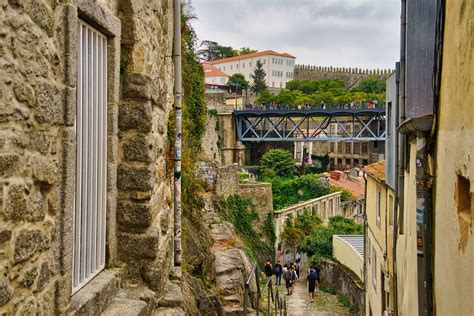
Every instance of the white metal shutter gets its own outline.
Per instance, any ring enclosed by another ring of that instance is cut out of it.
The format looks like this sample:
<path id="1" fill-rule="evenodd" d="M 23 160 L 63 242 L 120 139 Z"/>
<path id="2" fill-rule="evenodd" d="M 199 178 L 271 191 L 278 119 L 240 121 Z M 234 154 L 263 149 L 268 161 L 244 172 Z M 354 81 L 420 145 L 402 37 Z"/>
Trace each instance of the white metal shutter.
<path id="1" fill-rule="evenodd" d="M 76 137 L 77 142 L 76 185 L 74 220 L 73 275 L 73 293 L 82 287 L 104 268 L 105 263 L 106 213 L 106 176 L 107 144 L 107 40 L 105 36 L 80 20 L 78 28 L 77 90 Z"/>

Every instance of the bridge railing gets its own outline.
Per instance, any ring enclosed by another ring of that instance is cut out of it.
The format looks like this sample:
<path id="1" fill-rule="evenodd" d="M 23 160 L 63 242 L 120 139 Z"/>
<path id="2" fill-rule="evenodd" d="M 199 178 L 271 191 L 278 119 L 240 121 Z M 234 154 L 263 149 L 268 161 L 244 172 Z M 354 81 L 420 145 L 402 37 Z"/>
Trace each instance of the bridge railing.
<path id="1" fill-rule="evenodd" d="M 260 279 L 257 264 L 255 261 L 245 283 L 244 296 L 243 316 L 247 316 L 250 310 L 250 306 L 255 307 L 256 315 L 258 316 L 262 311 L 264 315 L 274 315 L 287 316 L 287 309 L 285 297 L 280 295 L 278 285 L 274 289 L 271 277 L 267 279 L 263 288 L 260 287 Z M 261 299 L 265 293 L 265 291 L 268 291 L 266 306 L 266 310 L 261 311 L 260 303 Z M 257 292 L 255 293 L 251 293 L 251 284 L 252 280 L 255 280 Z M 256 294 L 256 297 L 252 296 Z"/>
<path id="2" fill-rule="evenodd" d="M 355 102 L 335 104 L 305 104 L 299 105 L 277 104 L 273 103 L 261 104 L 253 104 L 249 103 L 240 108 L 234 110 L 259 110 L 257 111 L 266 110 L 305 110 L 318 109 L 325 110 L 360 109 L 385 109 L 385 103 L 380 101 L 371 101 L 369 102 Z"/>

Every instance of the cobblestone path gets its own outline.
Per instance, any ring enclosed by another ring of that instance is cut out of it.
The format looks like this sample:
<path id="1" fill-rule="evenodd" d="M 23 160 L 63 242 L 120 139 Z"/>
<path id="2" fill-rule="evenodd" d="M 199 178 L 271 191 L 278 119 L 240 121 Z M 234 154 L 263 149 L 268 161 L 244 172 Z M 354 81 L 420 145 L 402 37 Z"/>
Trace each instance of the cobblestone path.
<path id="1" fill-rule="evenodd" d="M 293 316 L 347 316 L 351 314 L 345 308 L 338 303 L 336 296 L 323 292 L 318 291 L 316 294 L 315 300 L 312 304 L 307 291 L 306 282 L 302 281 L 297 282 L 295 291 L 291 296 L 286 295 L 288 315 Z M 282 293 L 286 293 L 286 289 L 282 288 L 281 287 Z"/>

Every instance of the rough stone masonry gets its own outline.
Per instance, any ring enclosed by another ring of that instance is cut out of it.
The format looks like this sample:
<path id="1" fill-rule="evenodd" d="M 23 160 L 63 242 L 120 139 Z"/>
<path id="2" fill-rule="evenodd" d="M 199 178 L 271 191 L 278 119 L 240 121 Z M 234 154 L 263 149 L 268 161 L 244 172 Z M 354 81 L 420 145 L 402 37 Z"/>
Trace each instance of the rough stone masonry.
<path id="1" fill-rule="evenodd" d="M 48 315 L 64 313 L 70 306 L 72 290 L 73 223 L 76 174 L 76 139 L 77 31 L 79 18 L 107 36 L 107 172 L 106 267 L 126 266 L 128 278 L 134 282 L 144 284 L 158 293 L 162 290 L 169 272 L 172 234 L 172 177 L 167 171 L 171 162 L 166 160 L 167 144 L 167 128 L 172 102 L 173 77 L 172 54 L 172 0 L 134 1 L 130 0 L 0 0 L 0 314 L 39 314 Z"/>

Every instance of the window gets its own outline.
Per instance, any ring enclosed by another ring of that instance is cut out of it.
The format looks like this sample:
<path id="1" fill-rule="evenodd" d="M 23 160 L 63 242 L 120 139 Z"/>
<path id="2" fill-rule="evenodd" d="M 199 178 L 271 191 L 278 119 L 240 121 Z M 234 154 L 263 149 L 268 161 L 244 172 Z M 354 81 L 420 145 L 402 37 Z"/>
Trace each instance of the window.
<path id="1" fill-rule="evenodd" d="M 344 143 L 341 142 L 337 143 L 337 152 L 340 154 L 342 154 L 342 150 L 343 144 Z"/>
<path id="2" fill-rule="evenodd" d="M 243 63 L 242 66 L 242 68 L 245 68 L 245 63 Z"/>
<path id="3" fill-rule="evenodd" d="M 372 281 L 374 289 L 377 290 L 377 257 L 374 246 L 373 248 L 372 246 Z"/>
<path id="4" fill-rule="evenodd" d="M 350 142 L 346 142 L 345 145 L 345 153 L 350 154 L 351 154 L 351 144 Z"/>
<path id="5" fill-rule="evenodd" d="M 236 69 L 239 69 L 239 64 L 236 64 Z"/>
<path id="6" fill-rule="evenodd" d="M 250 60 L 249 64 L 250 68 L 252 66 L 252 62 Z"/>
<path id="7" fill-rule="evenodd" d="M 76 183 L 73 238 L 73 292 L 78 290 L 101 270 L 105 267 L 106 213 L 107 177 L 106 173 L 107 151 L 107 37 L 80 20 L 78 27 L 77 82 L 77 92 L 76 137 L 77 141 L 76 150 Z"/>
<path id="8" fill-rule="evenodd" d="M 335 147 L 335 143 L 334 142 L 330 142 L 329 146 L 329 150 L 330 152 L 334 152 Z"/>
<path id="9" fill-rule="evenodd" d="M 360 143 L 358 142 L 354 142 L 353 145 L 353 154 L 356 155 L 360 155 Z"/>
<path id="10" fill-rule="evenodd" d="M 387 131 L 387 137 L 389 137 L 390 138 L 392 134 L 392 121 L 391 114 L 392 104 L 393 103 L 389 102 L 387 104 L 387 124 L 388 122 Z"/>
<path id="11" fill-rule="evenodd" d="M 230 70 L 233 70 L 233 65 L 230 65 Z"/>
<path id="12" fill-rule="evenodd" d="M 368 144 L 367 142 L 363 142 L 361 145 L 362 150 L 362 154 L 367 154 L 368 152 Z"/>
<path id="13" fill-rule="evenodd" d="M 377 185 L 376 192 L 376 220 L 378 225 L 380 226 L 381 218 L 380 219 L 381 213 L 380 215 L 381 209 L 381 190 L 379 185 Z"/>
<path id="14" fill-rule="evenodd" d="M 378 148 L 378 141 L 374 141 L 373 146 L 373 148 Z"/>
<path id="15" fill-rule="evenodd" d="M 227 70 L 226 69 L 224 65 L 223 67 L 223 71 Z"/>
<path id="16" fill-rule="evenodd" d="M 264 64 L 266 64 L 266 60 L 264 58 L 263 63 Z"/>
<path id="17" fill-rule="evenodd" d="M 392 195 L 389 195 L 389 201 L 388 208 L 389 208 L 388 212 L 389 216 L 389 225 L 392 226 L 393 226 L 393 215 L 394 203 L 394 199 Z"/>

